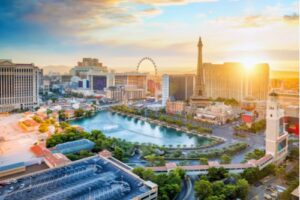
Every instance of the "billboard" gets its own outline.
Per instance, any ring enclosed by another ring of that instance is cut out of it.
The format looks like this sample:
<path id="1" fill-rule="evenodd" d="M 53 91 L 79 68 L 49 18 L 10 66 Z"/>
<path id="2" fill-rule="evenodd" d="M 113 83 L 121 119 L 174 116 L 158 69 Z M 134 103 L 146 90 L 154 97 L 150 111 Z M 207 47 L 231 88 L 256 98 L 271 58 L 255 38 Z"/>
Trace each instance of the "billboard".
<path id="1" fill-rule="evenodd" d="M 93 76 L 93 90 L 101 90 L 99 91 L 105 90 L 103 89 L 107 87 L 107 77 L 105 76 Z"/>

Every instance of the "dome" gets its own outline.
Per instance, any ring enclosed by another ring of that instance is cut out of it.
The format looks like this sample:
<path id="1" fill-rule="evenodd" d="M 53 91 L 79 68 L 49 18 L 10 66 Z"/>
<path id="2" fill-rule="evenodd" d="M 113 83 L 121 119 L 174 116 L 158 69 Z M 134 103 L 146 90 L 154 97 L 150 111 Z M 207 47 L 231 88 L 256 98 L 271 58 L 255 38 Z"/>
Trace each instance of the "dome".
<path id="1" fill-rule="evenodd" d="M 250 96 L 247 96 L 249 97 L 245 97 L 244 100 L 242 100 L 241 106 L 243 110 L 250 111 L 251 111 L 255 110 L 256 106 L 256 100 L 254 97 Z"/>

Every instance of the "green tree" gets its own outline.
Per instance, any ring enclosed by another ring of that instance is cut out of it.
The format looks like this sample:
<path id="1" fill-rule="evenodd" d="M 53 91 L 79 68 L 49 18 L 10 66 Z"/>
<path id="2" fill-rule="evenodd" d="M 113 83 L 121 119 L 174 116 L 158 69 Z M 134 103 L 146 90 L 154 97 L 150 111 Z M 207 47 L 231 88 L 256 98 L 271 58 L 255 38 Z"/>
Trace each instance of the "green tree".
<path id="1" fill-rule="evenodd" d="M 81 108 L 77 109 L 74 111 L 74 116 L 76 117 L 80 117 L 84 116 L 85 111 Z"/>
<path id="2" fill-rule="evenodd" d="M 145 168 L 141 167 L 137 167 L 133 169 L 132 172 L 141 177 L 142 178 L 143 178 L 143 174 L 145 170 Z"/>
<path id="3" fill-rule="evenodd" d="M 173 156 L 176 158 L 180 157 L 182 155 L 182 151 L 179 149 L 178 149 L 173 152 Z"/>
<path id="4" fill-rule="evenodd" d="M 186 171 L 180 168 L 176 168 L 173 172 L 177 174 L 177 176 L 178 174 L 180 178 L 183 179 L 184 178 L 186 173 L 184 172 Z"/>
<path id="5" fill-rule="evenodd" d="M 285 175 L 285 168 L 283 166 L 280 166 L 276 167 L 275 171 L 277 179 L 278 177 L 281 183 L 282 182 L 283 178 Z"/>
<path id="6" fill-rule="evenodd" d="M 224 179 L 227 175 L 227 171 L 226 169 L 222 167 L 218 168 L 213 167 L 208 169 L 208 173 L 207 176 L 209 181 L 215 181 Z"/>
<path id="7" fill-rule="evenodd" d="M 114 157 L 121 161 L 124 159 L 124 152 L 121 148 L 117 146 L 117 148 L 116 146 L 113 152 Z"/>
<path id="8" fill-rule="evenodd" d="M 215 196 L 214 194 L 213 196 L 209 196 L 206 200 L 225 200 L 225 196 L 223 195 Z"/>
<path id="9" fill-rule="evenodd" d="M 62 111 L 59 111 L 58 115 L 59 113 L 59 119 L 63 121 L 67 119 L 67 117 L 64 110 L 60 110 Z"/>
<path id="10" fill-rule="evenodd" d="M 156 156 L 153 154 L 145 156 L 145 159 L 152 165 L 150 166 L 154 166 L 156 160 Z"/>
<path id="11" fill-rule="evenodd" d="M 208 158 L 204 157 L 200 157 L 200 159 L 199 159 L 201 164 L 206 165 L 208 164 Z"/>
<path id="12" fill-rule="evenodd" d="M 242 177 L 246 179 L 248 182 L 252 184 L 253 182 L 254 184 L 254 182 L 259 180 L 259 173 L 260 173 L 258 168 L 248 168 L 244 170 L 241 175 L 242 175 Z"/>
<path id="13" fill-rule="evenodd" d="M 221 192 L 225 195 L 225 199 L 232 200 L 232 199 L 236 199 L 237 195 L 236 186 L 231 184 L 227 184 L 229 185 L 225 185 L 224 189 L 223 187 L 223 192 Z"/>
<path id="14" fill-rule="evenodd" d="M 52 99 L 51 97 L 51 101 L 54 103 L 57 102 L 58 99 L 54 97 Z"/>
<path id="15" fill-rule="evenodd" d="M 248 160 L 254 159 L 257 160 L 261 158 L 265 155 L 265 151 L 264 150 L 256 149 L 254 151 L 250 152 L 245 155 L 245 159 Z"/>
<path id="16" fill-rule="evenodd" d="M 288 158 L 288 159 L 293 160 L 299 160 L 299 148 L 292 148 L 289 153 Z"/>
<path id="17" fill-rule="evenodd" d="M 237 182 L 236 187 L 237 187 L 236 191 L 237 189 L 237 196 L 242 199 L 246 199 L 249 191 L 249 185 L 247 180 L 243 179 L 239 179 Z"/>
<path id="18" fill-rule="evenodd" d="M 231 162 L 231 157 L 225 154 L 223 154 L 220 159 L 221 160 L 221 164 L 230 164 Z"/>
<path id="19" fill-rule="evenodd" d="M 63 130 L 64 129 L 71 126 L 70 125 L 68 122 L 62 121 L 61 123 L 60 121 L 60 126 Z"/>
<path id="20" fill-rule="evenodd" d="M 48 115 L 52 113 L 52 110 L 48 109 L 47 108 L 46 114 Z"/>
<path id="21" fill-rule="evenodd" d="M 87 110 L 86 112 L 85 110 L 84 116 L 87 117 L 91 117 L 92 115 L 92 111 L 91 110 Z"/>
<path id="22" fill-rule="evenodd" d="M 217 196 L 222 195 L 222 190 L 224 186 L 224 182 L 220 180 L 218 181 L 213 182 L 212 186 L 213 192 L 214 195 Z"/>
<path id="23" fill-rule="evenodd" d="M 209 197 L 209 196 L 213 194 L 212 185 L 209 181 L 203 180 L 198 180 L 200 181 L 196 181 L 194 188 L 195 192 L 195 196 L 197 197 L 201 200 L 203 200 Z"/>

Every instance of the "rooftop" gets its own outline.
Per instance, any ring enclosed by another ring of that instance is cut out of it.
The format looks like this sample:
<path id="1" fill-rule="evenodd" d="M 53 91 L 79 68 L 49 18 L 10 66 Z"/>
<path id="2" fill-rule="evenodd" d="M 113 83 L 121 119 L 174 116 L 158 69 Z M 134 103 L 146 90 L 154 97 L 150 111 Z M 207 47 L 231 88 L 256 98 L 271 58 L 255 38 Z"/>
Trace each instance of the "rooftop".
<path id="1" fill-rule="evenodd" d="M 91 141 L 87 139 L 79 139 L 81 140 L 77 140 L 60 144 L 57 145 L 53 148 L 51 150 L 52 153 L 64 153 L 62 154 L 78 152 L 82 150 L 89 150 L 93 148 L 95 144 Z"/>
<path id="2" fill-rule="evenodd" d="M 33 199 L 85 199 L 98 199 L 105 200 L 122 199 L 127 200 L 136 198 L 157 187 L 154 185 L 149 184 L 122 167 L 101 156 L 95 156 L 73 162 L 69 164 L 20 177 L 13 181 L 5 182 L 4 186 L 0 190 L 0 199 L 6 200 Z"/>

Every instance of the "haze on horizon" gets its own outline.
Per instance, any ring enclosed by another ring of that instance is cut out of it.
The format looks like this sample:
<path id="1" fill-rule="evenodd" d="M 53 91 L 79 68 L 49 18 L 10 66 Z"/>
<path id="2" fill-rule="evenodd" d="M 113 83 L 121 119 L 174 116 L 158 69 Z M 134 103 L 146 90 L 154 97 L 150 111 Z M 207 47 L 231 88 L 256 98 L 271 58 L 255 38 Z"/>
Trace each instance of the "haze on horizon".
<path id="1" fill-rule="evenodd" d="M 153 58 L 159 67 L 159 72 L 182 72 L 191 73 L 196 71 L 197 48 L 196 47 L 200 34 L 204 44 L 203 50 L 204 62 L 222 63 L 227 62 L 248 62 L 255 63 L 268 62 L 273 70 L 296 71 L 299 65 L 299 42 L 298 38 L 299 16 L 298 9 L 299 1 L 295 0 L 143 0 L 82 0 L 78 1 L 68 0 L 2 0 L 0 10 L 0 59 L 11 59 L 15 62 L 28 63 L 34 63 L 38 66 L 73 66 L 84 57 L 94 57 L 110 68 L 122 71 L 133 71 L 141 58 L 147 56 Z M 146 70 L 151 71 L 150 66 L 145 66 Z"/>

